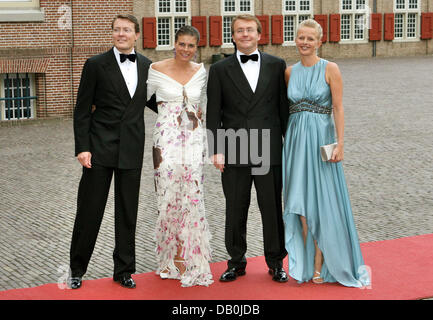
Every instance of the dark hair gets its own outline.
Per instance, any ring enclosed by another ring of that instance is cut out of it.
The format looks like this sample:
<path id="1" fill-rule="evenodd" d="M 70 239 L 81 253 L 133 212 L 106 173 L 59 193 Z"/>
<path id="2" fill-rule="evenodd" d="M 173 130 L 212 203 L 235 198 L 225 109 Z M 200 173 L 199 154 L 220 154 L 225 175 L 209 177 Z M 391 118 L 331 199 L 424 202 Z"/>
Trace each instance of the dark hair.
<path id="1" fill-rule="evenodd" d="M 139 23 L 136 17 L 132 15 L 128 14 L 118 14 L 113 18 L 111 27 L 114 28 L 114 24 L 117 19 L 124 19 L 128 20 L 134 24 L 135 26 L 135 33 L 139 33 L 140 32 L 140 28 Z"/>
<path id="2" fill-rule="evenodd" d="M 197 45 L 199 43 L 200 39 L 200 34 L 198 30 L 195 27 L 187 25 L 183 25 L 185 26 L 180 27 L 175 34 L 175 42 L 177 42 L 179 36 L 187 35 L 195 37 L 197 41 Z"/>

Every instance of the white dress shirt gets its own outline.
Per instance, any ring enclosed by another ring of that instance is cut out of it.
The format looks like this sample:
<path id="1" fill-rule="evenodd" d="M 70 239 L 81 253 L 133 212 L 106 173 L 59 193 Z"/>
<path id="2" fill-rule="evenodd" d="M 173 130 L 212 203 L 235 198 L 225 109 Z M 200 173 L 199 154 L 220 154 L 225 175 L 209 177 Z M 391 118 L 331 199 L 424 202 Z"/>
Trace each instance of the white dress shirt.
<path id="1" fill-rule="evenodd" d="M 242 63 L 240 57 L 240 56 L 244 54 L 237 50 L 236 52 L 237 58 L 246 77 L 248 81 L 253 92 L 255 92 L 257 86 L 260 70 L 260 54 L 257 48 L 252 54 L 258 54 L 258 61 L 255 61 L 249 60 L 245 63 Z"/>
<path id="2" fill-rule="evenodd" d="M 128 59 L 127 59 L 123 62 L 124 63 L 120 62 L 120 53 L 121 53 L 115 46 L 114 49 L 114 53 L 122 74 L 126 84 L 131 97 L 132 98 L 133 97 L 138 83 L 137 60 L 133 62 Z M 135 53 L 134 48 L 131 53 Z"/>

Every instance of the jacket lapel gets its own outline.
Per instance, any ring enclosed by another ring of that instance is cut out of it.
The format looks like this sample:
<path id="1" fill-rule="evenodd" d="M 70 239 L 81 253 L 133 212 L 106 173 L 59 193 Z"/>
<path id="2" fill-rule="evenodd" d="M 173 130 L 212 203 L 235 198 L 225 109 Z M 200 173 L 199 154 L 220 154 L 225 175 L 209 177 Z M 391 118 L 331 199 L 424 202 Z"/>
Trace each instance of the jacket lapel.
<path id="1" fill-rule="evenodd" d="M 145 83 L 147 79 L 148 69 L 145 65 L 144 61 L 143 61 L 141 56 L 137 53 L 137 61 L 136 59 L 138 77 L 137 82 L 137 86 L 133 98 L 132 96 L 132 100 L 135 100 L 140 97 L 141 91 L 145 89 L 146 87 Z"/>
<path id="2" fill-rule="evenodd" d="M 232 80 L 234 84 L 246 99 L 249 101 L 251 100 L 254 94 L 245 75 L 235 54 L 228 58 L 232 60 L 227 64 L 226 71 L 227 76 Z"/>
<path id="3" fill-rule="evenodd" d="M 123 120 L 127 117 L 129 113 L 138 111 L 136 107 L 144 109 L 146 102 L 147 92 L 147 83 L 146 85 L 148 74 L 148 67 L 142 57 L 137 52 L 137 61 L 136 59 L 138 77 L 137 82 L 137 86 L 132 99 L 130 99 L 126 109 L 122 118 Z M 129 97 L 129 90 L 128 95 Z"/>
<path id="4" fill-rule="evenodd" d="M 263 95 L 265 93 L 272 75 L 269 74 L 270 70 L 268 66 L 268 60 L 266 55 L 261 52 L 260 53 L 260 59 L 261 57 L 259 76 L 257 86 L 254 95 L 253 99 L 250 104 L 249 109 L 253 108 Z"/>
<path id="5" fill-rule="evenodd" d="M 115 57 L 113 49 L 111 49 L 107 54 L 107 59 L 104 68 L 107 74 L 107 76 L 111 82 L 113 86 L 124 103 L 125 107 L 130 103 L 131 99 L 127 86 Z"/>

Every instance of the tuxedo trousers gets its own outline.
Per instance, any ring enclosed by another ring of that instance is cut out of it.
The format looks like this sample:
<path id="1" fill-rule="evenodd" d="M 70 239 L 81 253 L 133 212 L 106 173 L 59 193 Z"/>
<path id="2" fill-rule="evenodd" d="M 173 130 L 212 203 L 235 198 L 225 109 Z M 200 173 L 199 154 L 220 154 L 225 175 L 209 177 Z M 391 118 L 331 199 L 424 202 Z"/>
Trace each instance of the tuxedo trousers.
<path id="1" fill-rule="evenodd" d="M 247 248 L 247 219 L 251 196 L 251 190 L 253 181 L 256 190 L 258 203 L 262 219 L 263 231 L 264 253 L 266 262 L 269 268 L 273 268 L 282 267 L 282 261 L 287 254 L 285 247 L 284 236 L 284 226 L 282 216 L 282 201 L 281 197 L 282 185 L 282 170 L 281 166 L 270 166 L 269 171 L 263 175 L 253 175 L 251 171 L 252 167 L 242 167 L 226 166 L 222 174 L 222 184 L 226 202 L 225 242 L 227 251 L 231 257 L 228 263 L 228 268 L 245 268 L 247 263 L 245 255 Z"/>
<path id="2" fill-rule="evenodd" d="M 100 166 L 93 163 L 91 169 L 83 167 L 83 171 L 78 190 L 77 209 L 70 250 L 70 265 L 72 277 L 81 277 L 86 273 L 88 264 L 92 255 L 102 221 L 113 175 L 114 173 L 115 229 L 115 246 L 113 254 L 114 266 L 113 280 L 117 280 L 121 277 L 135 273 L 135 238 L 140 182 L 141 178 L 141 169 L 123 169 Z"/>

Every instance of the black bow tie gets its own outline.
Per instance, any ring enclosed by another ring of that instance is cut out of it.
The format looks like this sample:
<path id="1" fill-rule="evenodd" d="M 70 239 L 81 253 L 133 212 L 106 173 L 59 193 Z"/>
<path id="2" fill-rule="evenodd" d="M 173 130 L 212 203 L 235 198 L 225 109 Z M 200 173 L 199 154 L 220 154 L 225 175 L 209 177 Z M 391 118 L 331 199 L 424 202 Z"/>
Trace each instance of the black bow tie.
<path id="1" fill-rule="evenodd" d="M 122 54 L 121 52 L 120 57 L 121 64 L 122 63 L 126 61 L 126 59 L 128 59 L 132 62 L 135 62 L 136 58 L 136 54 Z"/>
<path id="2" fill-rule="evenodd" d="M 258 61 L 258 54 L 254 54 L 250 55 L 240 55 L 240 58 L 242 63 L 246 63 L 249 60 Z"/>

